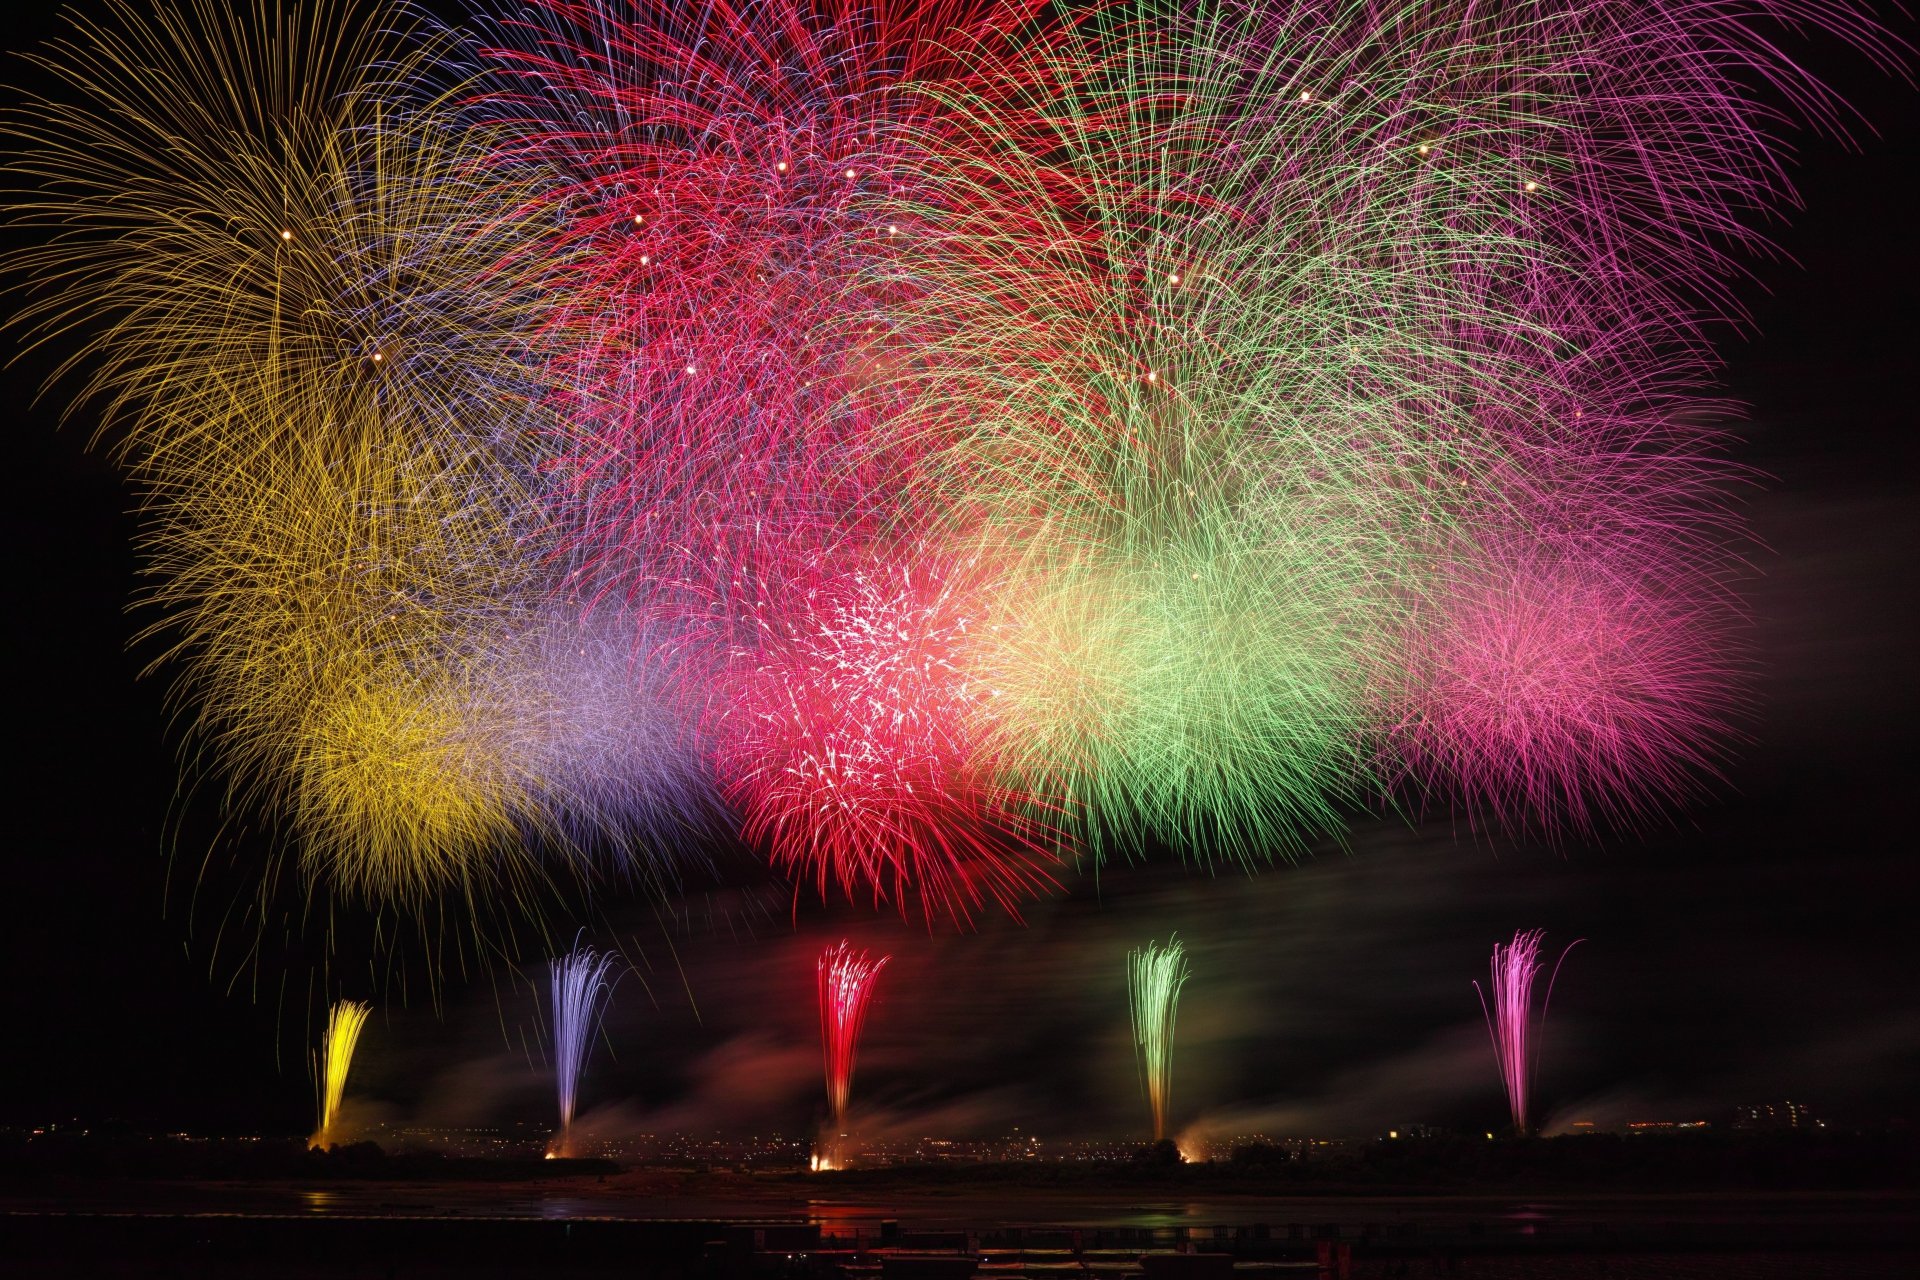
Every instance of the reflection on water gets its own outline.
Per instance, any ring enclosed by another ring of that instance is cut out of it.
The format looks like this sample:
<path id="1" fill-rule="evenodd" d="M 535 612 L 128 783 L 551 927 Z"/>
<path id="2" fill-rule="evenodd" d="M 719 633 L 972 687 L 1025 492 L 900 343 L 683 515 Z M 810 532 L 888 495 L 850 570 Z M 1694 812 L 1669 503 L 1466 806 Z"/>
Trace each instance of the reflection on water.
<path id="1" fill-rule="evenodd" d="M 1515 1196 L 1278 1196 L 1224 1193 L 1141 1199 L 1145 1187 L 830 1187 L 813 1178 L 691 1177 L 647 1172 L 509 1183 L 383 1182 L 310 1184 L 222 1182 L 102 1182 L 89 1187 L 20 1188 L 0 1200 L 7 1212 L 327 1217 L 685 1220 L 720 1222 L 808 1221 L 837 1236 L 879 1236 L 890 1221 L 902 1232 L 1003 1229 L 1155 1232 L 1168 1240 L 1189 1232 L 1196 1241 L 1255 1227 L 1277 1239 L 1396 1240 L 1450 1233 L 1475 1242 L 1507 1238 L 1616 1240 L 1652 1231 L 1692 1238 L 1878 1238 L 1894 1225 L 1920 1221 L 1920 1197 L 1910 1192 L 1782 1195 L 1588 1195 L 1541 1201 Z"/>
<path id="2" fill-rule="evenodd" d="M 1522 1204 L 1498 1216 L 1501 1221 L 1514 1224 L 1513 1233 L 1522 1236 L 1535 1236 L 1548 1223 L 1562 1215 L 1563 1207 L 1558 1205 Z"/>
<path id="3" fill-rule="evenodd" d="M 1202 1218 L 1210 1222 L 1217 1216 L 1218 1206 L 1200 1202 L 1179 1203 L 1163 1202 L 1126 1206 L 1122 1211 L 1125 1221 L 1116 1221 L 1114 1225 L 1125 1225 L 1151 1227 L 1189 1225 Z"/>
<path id="4" fill-rule="evenodd" d="M 836 1201 L 809 1198 L 805 1203 L 807 1219 L 824 1222 L 870 1218 L 877 1219 L 891 1215 L 888 1206 L 881 1203 L 867 1203 L 855 1201 Z"/>

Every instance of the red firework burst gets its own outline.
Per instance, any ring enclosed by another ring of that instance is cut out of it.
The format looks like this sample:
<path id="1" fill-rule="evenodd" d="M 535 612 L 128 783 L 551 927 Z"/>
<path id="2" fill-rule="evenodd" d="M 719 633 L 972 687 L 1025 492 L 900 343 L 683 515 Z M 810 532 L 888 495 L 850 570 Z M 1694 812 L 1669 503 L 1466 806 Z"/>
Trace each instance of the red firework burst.
<path id="1" fill-rule="evenodd" d="M 911 567 L 911 561 L 824 577 L 805 590 L 796 608 L 770 611 L 761 645 L 740 654 L 729 709 L 719 722 L 719 771 L 730 800 L 742 811 L 745 835 L 769 849 L 776 863 L 821 888 L 897 902 L 904 912 L 916 897 L 927 914 L 963 920 L 989 901 L 1013 912 L 1020 901 L 1052 886 L 1048 869 L 1057 841 L 1037 800 L 1004 789 L 982 755 L 983 725 L 995 694 L 969 672 L 968 644 L 984 613 L 968 575 L 949 566 Z"/>
<path id="2" fill-rule="evenodd" d="M 524 168 L 541 172 L 537 201 L 551 234 L 527 249 L 553 295 L 566 298 L 539 339 L 567 421 L 549 467 L 576 541 L 600 588 L 668 595 L 676 606 L 737 626 L 742 602 L 816 557 L 822 543 L 870 532 L 895 511 L 904 443 L 884 427 L 901 407 L 894 386 L 915 345 L 898 310 L 925 211 L 939 202 L 909 157 L 939 133 L 939 117 L 917 88 L 963 72 L 947 48 L 971 48 L 970 68 L 1038 6 L 970 1 L 897 6 L 856 0 L 767 0 L 686 8 L 661 0 L 606 5 L 541 0 L 491 56 L 514 87 L 498 94 L 490 109 L 507 126 L 500 158 L 524 188 Z"/>

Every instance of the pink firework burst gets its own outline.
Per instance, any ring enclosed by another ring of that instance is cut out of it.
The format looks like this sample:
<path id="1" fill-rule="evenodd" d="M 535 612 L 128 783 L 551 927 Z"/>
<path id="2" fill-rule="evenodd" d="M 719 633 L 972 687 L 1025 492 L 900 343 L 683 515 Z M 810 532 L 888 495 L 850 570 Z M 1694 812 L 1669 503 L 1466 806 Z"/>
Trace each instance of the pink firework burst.
<path id="1" fill-rule="evenodd" d="M 1411 704 L 1399 732 L 1402 761 L 1424 785 L 1458 792 L 1509 827 L 1588 830 L 1601 820 L 1631 826 L 1654 802 L 1687 794 L 1713 768 L 1737 699 L 1740 667 L 1720 609 L 1685 597 L 1668 583 L 1623 573 L 1599 559 L 1525 556 L 1473 566 L 1412 643 L 1408 659 Z"/>

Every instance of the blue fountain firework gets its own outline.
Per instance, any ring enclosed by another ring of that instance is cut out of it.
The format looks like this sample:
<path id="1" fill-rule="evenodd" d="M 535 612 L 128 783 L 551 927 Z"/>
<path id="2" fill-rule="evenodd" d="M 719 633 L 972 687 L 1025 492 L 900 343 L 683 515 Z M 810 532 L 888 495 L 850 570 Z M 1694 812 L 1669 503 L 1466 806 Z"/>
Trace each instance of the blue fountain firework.
<path id="1" fill-rule="evenodd" d="M 561 1125 L 548 1156 L 569 1158 L 575 1155 L 572 1131 L 579 1081 L 590 1047 L 613 988 L 607 977 L 619 955 L 578 946 L 570 953 L 550 961 L 556 1082 Z"/>

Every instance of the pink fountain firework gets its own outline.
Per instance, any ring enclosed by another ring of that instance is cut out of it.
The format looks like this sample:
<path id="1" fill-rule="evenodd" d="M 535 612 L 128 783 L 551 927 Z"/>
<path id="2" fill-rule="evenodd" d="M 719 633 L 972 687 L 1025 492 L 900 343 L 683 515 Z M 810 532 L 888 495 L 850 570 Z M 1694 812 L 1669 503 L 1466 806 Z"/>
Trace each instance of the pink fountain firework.
<path id="1" fill-rule="evenodd" d="M 817 965 L 820 1011 L 825 1070 L 832 1134 L 839 1135 L 845 1127 L 859 1038 L 877 977 L 891 957 L 870 958 L 866 950 L 855 952 L 845 940 L 821 953 Z M 831 1149 L 825 1162 L 829 1167 L 838 1160 Z"/>
<path id="2" fill-rule="evenodd" d="M 1483 989 L 1476 983 L 1508 1100 L 1514 1132 L 1518 1137 L 1529 1134 L 1530 1091 L 1540 1052 L 1539 1037 L 1560 965 L 1578 940 L 1568 945 L 1555 965 L 1536 1015 L 1533 1006 L 1533 986 L 1542 966 L 1538 956 L 1546 933 L 1539 930 L 1517 931 L 1510 945 L 1494 944 L 1488 989 Z"/>

